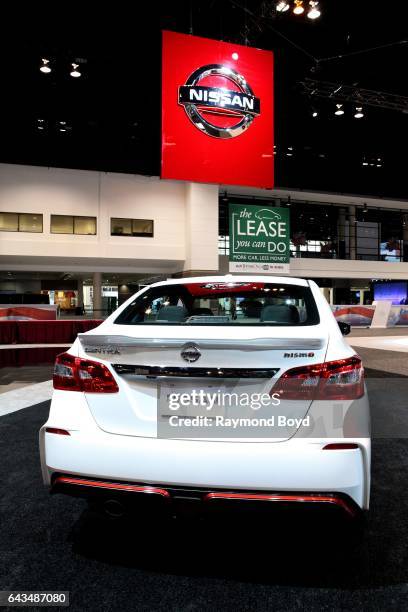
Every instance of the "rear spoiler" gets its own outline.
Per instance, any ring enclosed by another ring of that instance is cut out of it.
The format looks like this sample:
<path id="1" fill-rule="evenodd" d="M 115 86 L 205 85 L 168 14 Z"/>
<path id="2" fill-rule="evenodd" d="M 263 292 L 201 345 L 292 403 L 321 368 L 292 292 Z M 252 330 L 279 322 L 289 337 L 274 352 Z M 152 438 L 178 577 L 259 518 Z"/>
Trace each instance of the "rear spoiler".
<path id="1" fill-rule="evenodd" d="M 243 340 L 223 339 L 203 339 L 191 340 L 184 338 L 134 338 L 126 336 L 111 335 L 77 334 L 84 351 L 89 354 L 119 354 L 123 350 L 136 349 L 181 349 L 192 342 L 199 348 L 248 351 L 261 350 L 318 350 L 324 348 L 324 340 L 320 338 L 292 338 L 288 339 L 280 338 L 259 338 Z"/>

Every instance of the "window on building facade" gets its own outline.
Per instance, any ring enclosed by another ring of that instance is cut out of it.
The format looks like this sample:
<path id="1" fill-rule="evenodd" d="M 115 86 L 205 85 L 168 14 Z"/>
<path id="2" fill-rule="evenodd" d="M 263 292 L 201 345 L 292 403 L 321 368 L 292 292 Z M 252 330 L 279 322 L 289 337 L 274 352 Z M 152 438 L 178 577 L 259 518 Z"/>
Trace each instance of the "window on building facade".
<path id="1" fill-rule="evenodd" d="M 111 235 L 116 236 L 125 236 L 148 237 L 153 237 L 154 231 L 154 220 L 137 219 L 111 218 Z"/>
<path id="2" fill-rule="evenodd" d="M 2 212 L 0 215 L 0 231 L 27 232 L 41 233 L 43 230 L 43 214 L 19 213 L 14 213 Z"/>
<path id="3" fill-rule="evenodd" d="M 51 233 L 58 234 L 94 235 L 97 233 L 97 224 L 96 217 L 61 215 L 51 215 Z"/>
<path id="4" fill-rule="evenodd" d="M 18 213 L 14 213 L 0 212 L 0 231 L 11 231 L 18 232 Z"/>

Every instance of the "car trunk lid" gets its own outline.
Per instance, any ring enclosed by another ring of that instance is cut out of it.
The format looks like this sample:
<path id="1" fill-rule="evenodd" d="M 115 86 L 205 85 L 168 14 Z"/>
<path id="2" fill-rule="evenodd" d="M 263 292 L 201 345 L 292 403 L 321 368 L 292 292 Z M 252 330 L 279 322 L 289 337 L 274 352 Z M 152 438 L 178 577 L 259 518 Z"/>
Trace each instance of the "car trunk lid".
<path id="1" fill-rule="evenodd" d="M 174 412 L 169 406 L 169 394 L 190 393 L 195 390 L 208 394 L 214 393 L 254 394 L 269 393 L 282 374 L 293 367 L 324 362 L 327 345 L 327 334 L 321 325 L 301 328 L 241 328 L 238 340 L 236 330 L 217 327 L 196 328 L 193 341 L 191 330 L 168 328 L 153 329 L 118 325 L 117 333 L 100 334 L 101 328 L 90 333 L 79 335 L 81 356 L 103 362 L 115 372 L 119 387 L 119 396 L 87 393 L 86 397 L 91 411 L 98 425 L 107 432 L 124 435 L 154 437 L 161 436 L 172 437 L 229 438 L 232 431 L 210 429 L 196 430 L 189 436 L 183 431 L 168 426 L 170 417 L 175 413 L 179 416 L 192 417 L 200 413 L 214 420 L 216 416 L 231 418 L 251 415 L 258 418 L 285 416 L 295 419 L 305 418 L 310 406 L 310 400 L 283 401 L 279 406 L 253 409 L 235 404 L 225 408 L 216 403 L 210 411 L 207 405 L 196 407 L 183 407 Z M 299 428 L 296 424 L 287 428 L 282 427 L 268 432 L 271 441 L 287 439 Z M 257 437 L 253 431 L 238 429 L 231 440 L 237 440 L 248 435 Z"/>

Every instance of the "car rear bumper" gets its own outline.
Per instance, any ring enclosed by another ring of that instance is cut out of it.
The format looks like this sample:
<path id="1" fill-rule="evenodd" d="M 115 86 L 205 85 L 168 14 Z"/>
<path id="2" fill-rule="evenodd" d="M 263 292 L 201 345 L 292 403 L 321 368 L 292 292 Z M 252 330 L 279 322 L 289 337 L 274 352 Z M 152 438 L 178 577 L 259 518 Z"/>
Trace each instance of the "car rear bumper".
<path id="1" fill-rule="evenodd" d="M 341 450 L 322 450 L 327 443 L 338 441 L 325 439 L 318 440 L 292 439 L 286 442 L 241 442 L 174 440 L 133 437 L 106 433 L 96 428 L 84 431 L 69 431 L 70 435 L 59 435 L 45 432 L 45 425 L 40 432 L 40 447 L 44 484 L 51 486 L 56 475 L 103 481 L 154 487 L 168 491 L 174 488 L 200 489 L 209 493 L 230 492 L 246 492 L 282 494 L 328 494 L 348 498 L 361 509 L 368 509 L 369 501 L 370 443 L 368 439 L 352 440 L 358 443 L 358 448 Z"/>
<path id="2" fill-rule="evenodd" d="M 52 476 L 50 493 L 60 493 L 85 498 L 89 500 L 109 503 L 113 500 L 120 504 L 123 511 L 133 506 L 140 510 L 147 509 L 173 512 L 181 507 L 189 506 L 189 510 L 206 514 L 210 514 L 214 511 L 239 511 L 267 509 L 295 509 L 310 510 L 314 508 L 335 510 L 344 517 L 350 519 L 358 518 L 361 514 L 361 508 L 347 495 L 335 493 L 325 493 L 297 492 L 293 493 L 215 490 L 173 487 L 165 485 L 159 487 L 149 485 L 92 479 L 64 474 L 57 474 Z"/>

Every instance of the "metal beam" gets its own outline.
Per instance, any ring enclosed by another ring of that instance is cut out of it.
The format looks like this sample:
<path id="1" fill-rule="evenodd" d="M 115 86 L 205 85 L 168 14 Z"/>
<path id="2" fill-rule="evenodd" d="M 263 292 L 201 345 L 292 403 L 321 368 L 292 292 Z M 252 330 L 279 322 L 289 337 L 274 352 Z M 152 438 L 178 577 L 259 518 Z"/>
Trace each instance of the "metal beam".
<path id="1" fill-rule="evenodd" d="M 408 113 L 408 97 L 366 89 L 356 86 L 343 85 L 341 84 L 306 78 L 298 83 L 302 92 L 310 97 L 310 99 L 321 98 L 330 99 L 334 102 L 350 102 L 358 105 L 362 105 Z"/>

